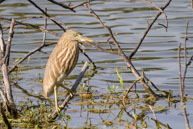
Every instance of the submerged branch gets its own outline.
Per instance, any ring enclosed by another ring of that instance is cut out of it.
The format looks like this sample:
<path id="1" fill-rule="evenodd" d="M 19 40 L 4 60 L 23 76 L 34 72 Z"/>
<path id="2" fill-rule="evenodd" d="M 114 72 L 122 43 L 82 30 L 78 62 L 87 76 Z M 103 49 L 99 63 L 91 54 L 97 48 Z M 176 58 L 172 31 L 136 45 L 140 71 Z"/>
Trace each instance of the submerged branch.
<path id="1" fill-rule="evenodd" d="M 185 80 L 188 67 L 191 63 L 193 56 L 190 56 L 192 57 L 188 60 L 190 61 L 187 61 L 187 52 L 186 43 L 188 39 L 188 28 L 189 22 L 187 22 L 186 29 L 185 37 L 184 46 L 184 72 L 182 76 L 182 72 L 181 59 L 181 44 L 179 45 L 178 50 L 178 57 L 179 73 L 180 89 L 181 103 L 182 109 L 184 113 L 185 121 L 186 125 L 186 129 L 190 129 L 189 119 L 188 118 L 186 109 L 185 96 L 184 90 L 185 88 Z"/>

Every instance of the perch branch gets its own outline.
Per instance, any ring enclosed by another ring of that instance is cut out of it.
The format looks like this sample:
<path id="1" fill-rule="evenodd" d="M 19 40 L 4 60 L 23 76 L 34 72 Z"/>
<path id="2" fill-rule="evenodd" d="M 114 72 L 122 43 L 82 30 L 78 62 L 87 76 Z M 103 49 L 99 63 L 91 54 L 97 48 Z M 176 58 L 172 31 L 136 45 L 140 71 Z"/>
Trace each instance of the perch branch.
<path id="1" fill-rule="evenodd" d="M 81 72 L 73 85 L 71 89 L 72 92 L 76 92 L 76 90 L 80 82 L 88 68 L 89 68 L 88 63 L 89 62 L 85 62 L 85 63 L 81 71 Z M 68 94 L 63 102 L 60 107 L 60 111 L 62 111 L 68 103 L 73 97 L 75 95 L 70 94 L 69 92 Z M 54 120 L 58 115 L 58 113 L 56 110 L 49 116 L 50 120 Z"/>

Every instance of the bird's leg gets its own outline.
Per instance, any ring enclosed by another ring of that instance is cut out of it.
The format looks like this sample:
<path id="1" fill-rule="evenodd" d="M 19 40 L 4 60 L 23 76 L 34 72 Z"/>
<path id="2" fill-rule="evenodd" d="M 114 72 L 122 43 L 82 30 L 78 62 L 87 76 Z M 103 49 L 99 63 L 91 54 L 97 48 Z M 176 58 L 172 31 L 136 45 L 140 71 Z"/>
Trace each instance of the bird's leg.
<path id="1" fill-rule="evenodd" d="M 73 97 L 74 94 L 72 90 L 64 86 L 63 88 L 67 90 L 71 97 Z"/>
<path id="2" fill-rule="evenodd" d="M 61 86 L 61 87 L 67 90 L 71 97 L 73 97 L 74 94 L 72 90 L 64 86 L 65 84 L 59 86 Z"/>
<path id="3" fill-rule="evenodd" d="M 55 85 L 54 88 L 55 101 L 55 107 L 57 112 L 59 113 L 60 111 L 60 109 L 58 105 L 57 95 L 58 89 L 57 85 Z"/>

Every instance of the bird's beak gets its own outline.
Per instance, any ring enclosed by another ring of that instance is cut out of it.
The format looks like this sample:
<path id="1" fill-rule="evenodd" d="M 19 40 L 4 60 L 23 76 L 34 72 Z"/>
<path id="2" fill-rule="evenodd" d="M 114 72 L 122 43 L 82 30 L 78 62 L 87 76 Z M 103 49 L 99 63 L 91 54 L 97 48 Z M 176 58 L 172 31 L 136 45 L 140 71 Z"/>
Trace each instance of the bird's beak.
<path id="1" fill-rule="evenodd" d="M 79 39 L 81 42 L 95 42 L 91 39 L 86 37 L 80 36 Z"/>

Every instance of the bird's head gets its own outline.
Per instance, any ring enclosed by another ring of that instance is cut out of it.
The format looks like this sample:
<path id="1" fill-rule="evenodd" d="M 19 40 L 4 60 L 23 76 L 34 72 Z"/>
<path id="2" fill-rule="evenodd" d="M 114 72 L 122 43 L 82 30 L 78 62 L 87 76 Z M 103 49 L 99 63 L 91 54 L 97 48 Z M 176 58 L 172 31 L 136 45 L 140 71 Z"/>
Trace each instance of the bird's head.
<path id="1" fill-rule="evenodd" d="M 85 37 L 82 36 L 82 34 L 74 30 L 68 30 L 64 33 L 69 36 L 67 37 L 74 40 L 75 40 L 81 43 L 84 42 L 94 42 L 92 39 Z"/>

